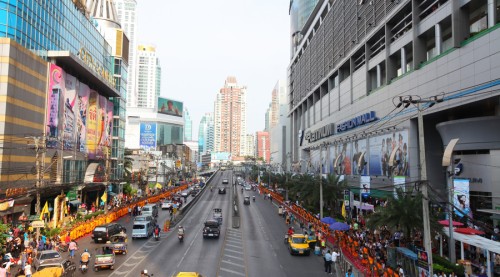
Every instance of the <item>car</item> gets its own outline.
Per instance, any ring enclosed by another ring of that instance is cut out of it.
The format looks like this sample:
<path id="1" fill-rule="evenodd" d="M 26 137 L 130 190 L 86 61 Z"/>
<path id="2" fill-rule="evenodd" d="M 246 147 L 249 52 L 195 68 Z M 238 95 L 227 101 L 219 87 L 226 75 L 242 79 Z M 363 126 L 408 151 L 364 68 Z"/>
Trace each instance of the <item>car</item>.
<path id="1" fill-rule="evenodd" d="M 45 250 L 41 251 L 38 251 L 33 261 L 33 266 L 36 272 L 37 270 L 47 267 L 44 265 L 48 264 L 52 265 L 57 264 L 57 265 L 62 264 L 63 260 L 60 253 L 58 251 L 54 250 Z"/>
<path id="2" fill-rule="evenodd" d="M 154 225 L 156 225 L 157 221 L 156 219 L 151 216 L 147 215 L 139 215 L 141 216 L 137 216 L 134 218 L 134 222 L 150 222 Z"/>
<path id="3" fill-rule="evenodd" d="M 309 256 L 311 251 L 310 246 L 309 248 L 308 240 L 306 236 L 302 234 L 294 234 L 288 238 L 288 246 L 290 254 L 293 255 L 297 254 L 298 255 L 304 255 Z"/>
<path id="4" fill-rule="evenodd" d="M 73 276 L 77 268 L 75 264 L 71 261 L 67 260 L 64 260 L 60 262 L 50 262 L 44 263 L 37 268 L 36 271 L 39 272 L 45 269 L 50 268 L 62 268 L 63 272 L 63 276 Z"/>
<path id="5" fill-rule="evenodd" d="M 124 232 L 126 233 L 126 228 L 121 225 L 122 224 L 114 223 L 108 223 L 110 224 L 106 224 L 95 227 L 93 231 L 91 236 L 92 240 L 96 243 L 101 242 L 106 243 L 111 236 L 119 233 L 123 231 Z"/>
<path id="6" fill-rule="evenodd" d="M 220 225 L 218 221 L 216 220 L 207 220 L 206 222 L 205 220 L 203 231 L 203 237 L 206 238 L 214 237 L 219 238 L 220 236 Z"/>
<path id="7" fill-rule="evenodd" d="M 250 197 L 249 196 L 245 196 L 244 199 L 244 201 L 243 201 L 245 205 L 250 205 Z"/>
<path id="8" fill-rule="evenodd" d="M 202 277 L 204 276 L 199 273 L 195 272 L 181 272 L 177 273 L 174 277 Z"/>
<path id="9" fill-rule="evenodd" d="M 174 202 L 170 200 L 166 200 L 162 202 L 161 206 L 162 210 L 168 209 L 166 210 L 168 210 L 172 209 L 173 203 Z"/>
<path id="10" fill-rule="evenodd" d="M 222 184 L 229 184 L 229 180 L 227 179 L 223 179 L 222 182 Z"/>
<path id="11" fill-rule="evenodd" d="M 222 187 L 221 186 L 218 190 L 218 193 L 221 194 L 226 194 L 226 188 Z"/>
<path id="12" fill-rule="evenodd" d="M 245 186 L 245 190 L 248 191 L 252 190 L 251 189 L 251 186 Z"/>
<path id="13" fill-rule="evenodd" d="M 200 190 L 196 188 L 194 188 L 190 193 L 190 195 L 194 197 L 195 196 L 199 193 Z"/>
<path id="14" fill-rule="evenodd" d="M 181 194 L 182 197 L 186 198 L 188 196 L 188 192 L 187 191 L 183 191 Z"/>

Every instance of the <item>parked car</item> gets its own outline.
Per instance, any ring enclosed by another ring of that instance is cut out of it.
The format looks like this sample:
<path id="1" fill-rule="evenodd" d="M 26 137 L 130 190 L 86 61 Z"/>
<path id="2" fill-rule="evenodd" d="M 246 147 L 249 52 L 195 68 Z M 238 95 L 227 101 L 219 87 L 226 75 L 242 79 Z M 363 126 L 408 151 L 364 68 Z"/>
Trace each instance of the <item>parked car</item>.
<path id="1" fill-rule="evenodd" d="M 221 186 L 218 190 L 218 193 L 221 194 L 226 194 L 226 188 L 222 187 Z"/>
<path id="2" fill-rule="evenodd" d="M 122 224 L 114 223 L 108 223 L 110 224 L 101 225 L 96 227 L 93 231 L 91 236 L 92 240 L 96 243 L 101 242 L 106 243 L 111 236 L 119 233 L 122 231 L 126 233 L 126 228 L 121 225 Z"/>
<path id="3" fill-rule="evenodd" d="M 33 266 L 35 270 L 36 271 L 37 271 L 46 267 L 45 265 L 48 264 L 52 265 L 57 264 L 57 265 L 62 264 L 63 260 L 60 253 L 58 251 L 54 250 L 44 250 L 42 251 L 38 251 L 38 252 L 33 261 Z"/>

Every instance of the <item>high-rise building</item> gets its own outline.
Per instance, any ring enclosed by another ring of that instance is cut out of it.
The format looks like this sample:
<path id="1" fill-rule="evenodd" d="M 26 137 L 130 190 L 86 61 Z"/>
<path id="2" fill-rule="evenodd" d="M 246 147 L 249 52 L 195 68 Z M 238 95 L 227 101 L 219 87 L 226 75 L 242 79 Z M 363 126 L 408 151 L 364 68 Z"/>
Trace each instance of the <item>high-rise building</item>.
<path id="1" fill-rule="evenodd" d="M 269 133 L 264 131 L 259 131 L 257 132 L 256 133 L 256 150 L 257 158 L 263 158 L 266 163 L 269 163 L 270 161 L 271 154 L 270 149 L 270 140 Z"/>
<path id="2" fill-rule="evenodd" d="M 272 109 L 272 104 L 271 102 L 266 110 L 265 117 L 265 124 L 264 131 L 269 131 L 270 129 L 270 125 L 272 117 L 272 112 L 271 107 Z"/>
<path id="3" fill-rule="evenodd" d="M 161 80 L 161 68 L 159 60 L 156 54 L 156 47 L 149 45 L 139 45 L 137 48 L 137 66 L 136 70 L 137 78 L 137 107 L 142 108 L 156 108 L 157 100 L 160 94 Z"/>
<path id="4" fill-rule="evenodd" d="M 291 56 L 295 53 L 296 49 L 300 42 L 303 37 L 302 29 L 304 28 L 307 22 L 319 0 L 291 0 L 289 8 L 290 18 L 291 50 Z"/>
<path id="5" fill-rule="evenodd" d="M 137 0 L 114 0 L 115 5 L 117 13 L 118 19 L 122 28 L 129 40 L 129 65 L 128 69 L 127 92 L 127 106 L 133 107 L 137 106 L 137 98 L 136 75 L 136 55 L 137 49 L 135 40 L 137 28 L 137 19 L 136 14 Z"/>
<path id="6" fill-rule="evenodd" d="M 110 97 L 110 101 L 112 101 L 114 110 L 113 119 L 112 142 L 110 156 L 110 171 L 112 183 L 112 190 L 116 193 L 121 193 L 122 189 L 121 180 L 124 174 L 125 131 L 127 90 L 128 86 L 129 52 L 129 40 L 120 25 L 115 7 L 111 0 L 87 0 L 89 15 L 93 20 L 97 28 L 101 33 L 110 45 L 114 59 L 114 71 L 115 87 L 120 93 L 121 97 Z"/>
<path id="7" fill-rule="evenodd" d="M 187 108 L 185 106 L 184 109 L 184 140 L 187 141 L 192 141 L 192 120 L 190 116 L 190 114 Z"/>
<path id="8" fill-rule="evenodd" d="M 392 194 L 396 183 L 411 185 L 425 180 L 434 196 L 446 199 L 450 189 L 446 184 L 453 178 L 451 186 L 463 188 L 464 196 L 470 203 L 470 213 L 475 219 L 477 214 L 492 226 L 491 210 L 500 205 L 499 190 L 499 177 L 500 129 L 490 126 L 500 126 L 500 32 L 499 1 L 413 1 L 409 0 L 391 1 L 369 1 L 338 0 L 319 2 L 302 32 L 305 36 L 290 61 L 288 85 L 291 150 L 295 168 L 299 168 L 304 172 L 313 167 L 313 172 L 319 172 L 322 163 L 324 171 L 343 176 L 349 186 L 360 188 L 364 177 L 371 192 Z M 453 158 L 449 170 L 442 167 L 443 155 Z M 427 153 L 425 161 L 420 159 L 419 153 Z M 424 165 L 426 170 L 424 177 L 421 170 Z M 465 182 L 459 184 L 457 176 Z"/>
<path id="9" fill-rule="evenodd" d="M 247 134 L 245 137 L 245 142 L 246 140 L 244 152 L 242 156 L 256 157 L 256 152 L 255 135 L 253 134 Z"/>
<path id="10" fill-rule="evenodd" d="M 214 109 L 214 151 L 231 153 L 232 156 L 237 157 L 241 157 L 245 148 L 246 124 L 246 86 L 239 86 L 235 77 L 227 77 L 224 86 L 217 94 Z"/>
<path id="11" fill-rule="evenodd" d="M 200 156 L 210 153 L 214 150 L 214 129 L 213 116 L 211 113 L 207 113 L 201 118 L 198 133 L 198 152 Z"/>
<path id="12" fill-rule="evenodd" d="M 280 165 L 280 170 L 287 171 L 290 167 L 290 147 L 289 140 L 290 132 L 288 114 L 288 103 L 286 100 L 287 96 L 285 82 L 281 80 L 276 83 L 276 84 L 272 92 L 272 100 L 271 105 L 272 109 L 272 117 L 270 131 L 269 131 L 271 146 L 271 156 L 273 163 L 276 163 Z"/>
<path id="13" fill-rule="evenodd" d="M 270 106 L 269 129 L 271 129 L 277 125 L 279 121 L 280 115 L 280 105 L 284 104 L 288 104 L 286 102 L 286 84 L 283 80 L 279 80 L 272 91 L 271 96 L 272 97 Z"/>

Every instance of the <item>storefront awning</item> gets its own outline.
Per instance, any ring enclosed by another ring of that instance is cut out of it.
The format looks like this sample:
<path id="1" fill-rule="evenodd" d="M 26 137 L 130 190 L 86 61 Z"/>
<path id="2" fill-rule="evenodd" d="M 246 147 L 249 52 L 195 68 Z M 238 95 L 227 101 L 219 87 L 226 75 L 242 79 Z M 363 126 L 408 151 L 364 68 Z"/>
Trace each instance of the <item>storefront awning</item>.
<path id="1" fill-rule="evenodd" d="M 462 242 L 466 244 L 475 246 L 481 248 L 481 249 L 500 254 L 500 242 L 495 241 L 476 235 L 467 235 L 455 232 L 453 232 L 453 236 L 454 240 Z M 444 227 L 443 232 L 446 236 L 449 236 L 449 229 Z"/>

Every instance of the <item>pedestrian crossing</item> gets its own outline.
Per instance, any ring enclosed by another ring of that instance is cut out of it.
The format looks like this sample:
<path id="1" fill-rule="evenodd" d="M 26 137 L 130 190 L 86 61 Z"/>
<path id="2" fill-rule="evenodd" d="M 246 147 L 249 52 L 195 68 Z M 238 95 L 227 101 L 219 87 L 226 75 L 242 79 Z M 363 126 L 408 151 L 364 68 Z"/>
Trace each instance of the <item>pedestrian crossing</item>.
<path id="1" fill-rule="evenodd" d="M 231 277 L 248 276 L 246 263 L 245 260 L 245 251 L 243 241 L 243 236 L 241 230 L 235 229 L 227 229 L 223 247 L 222 246 L 221 254 L 219 262 L 219 266 L 217 274 L 218 277 Z"/>

